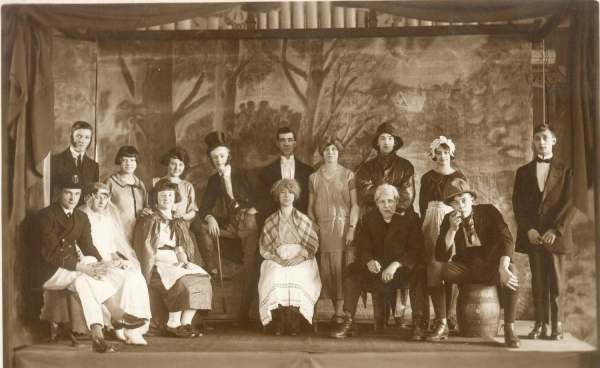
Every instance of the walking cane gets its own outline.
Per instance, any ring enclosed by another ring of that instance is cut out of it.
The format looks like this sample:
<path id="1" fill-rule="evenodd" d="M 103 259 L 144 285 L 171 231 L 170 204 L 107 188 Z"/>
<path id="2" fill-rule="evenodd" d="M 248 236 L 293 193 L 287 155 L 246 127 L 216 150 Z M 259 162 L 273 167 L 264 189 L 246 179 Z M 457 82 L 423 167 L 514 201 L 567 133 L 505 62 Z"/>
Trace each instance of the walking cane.
<path id="1" fill-rule="evenodd" d="M 221 256 L 220 249 L 219 236 L 216 236 L 218 255 L 219 268 L 220 284 L 221 282 L 222 297 L 223 313 L 227 314 L 226 301 L 225 302 L 224 291 L 223 280 L 222 271 Z"/>

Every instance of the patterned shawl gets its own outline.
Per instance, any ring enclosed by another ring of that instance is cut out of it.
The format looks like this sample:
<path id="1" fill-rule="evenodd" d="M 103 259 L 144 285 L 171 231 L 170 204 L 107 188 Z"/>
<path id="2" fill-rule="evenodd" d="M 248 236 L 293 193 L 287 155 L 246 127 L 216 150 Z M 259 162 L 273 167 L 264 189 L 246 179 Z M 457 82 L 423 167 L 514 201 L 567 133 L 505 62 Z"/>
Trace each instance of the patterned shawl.
<path id="1" fill-rule="evenodd" d="M 141 264 L 142 272 L 148 284 L 151 278 L 152 272 L 154 267 L 157 249 L 161 245 L 159 244 L 160 232 L 160 223 L 167 223 L 176 236 L 178 242 L 177 246 L 182 246 L 188 258 L 188 262 L 194 262 L 194 245 L 189 233 L 186 221 L 182 219 L 176 219 L 170 220 L 157 210 L 153 214 L 142 219 L 141 226 L 136 226 L 136 233 L 134 239 L 134 248 Z"/>
<path id="2" fill-rule="evenodd" d="M 279 235 L 280 211 L 277 211 L 266 219 L 260 239 L 260 253 L 266 259 L 270 259 L 277 254 L 277 248 L 282 244 Z M 301 238 L 300 245 L 308 252 L 308 259 L 313 259 L 319 245 L 318 237 L 313 227 L 312 222 L 306 215 L 294 208 L 292 211 L 293 222 Z"/>

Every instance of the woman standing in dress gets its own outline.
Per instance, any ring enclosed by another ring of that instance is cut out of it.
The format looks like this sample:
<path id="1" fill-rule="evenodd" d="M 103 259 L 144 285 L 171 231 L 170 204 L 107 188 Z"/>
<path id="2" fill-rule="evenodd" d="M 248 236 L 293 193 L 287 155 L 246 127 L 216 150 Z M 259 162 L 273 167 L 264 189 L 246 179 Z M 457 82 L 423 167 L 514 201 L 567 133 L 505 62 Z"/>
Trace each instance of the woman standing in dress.
<path id="1" fill-rule="evenodd" d="M 212 296 L 212 289 L 209 276 L 201 267 L 193 263 L 194 257 L 194 245 L 190 236 L 187 224 L 183 218 L 176 218 L 173 210 L 174 204 L 180 201 L 178 186 L 165 179 L 160 179 L 150 193 L 150 202 L 153 211 L 151 215 L 143 217 L 141 224 L 136 229 L 134 248 L 141 264 L 142 272 L 150 289 L 154 289 L 160 293 L 169 313 L 166 331 L 170 334 L 177 337 L 193 337 L 201 335 L 192 324 L 192 320 L 199 309 L 206 316 L 211 308 Z"/>
<path id="2" fill-rule="evenodd" d="M 354 173 L 338 163 L 339 154 L 342 149 L 341 142 L 336 138 L 325 136 L 319 147 L 319 152 L 324 158 L 325 164 L 309 177 L 309 201 L 308 214 L 309 218 L 317 223 L 320 230 L 319 236 L 320 244 L 320 271 L 323 288 L 321 297 L 325 299 L 331 299 L 335 310 L 333 319 L 337 325 L 344 322 L 343 301 L 343 288 L 342 277 L 347 266 L 354 262 L 355 250 L 353 244 L 356 227 L 359 215 L 359 210 Z"/>
<path id="3" fill-rule="evenodd" d="M 132 146 L 124 146 L 119 149 L 114 162 L 119 166 L 119 171 L 113 174 L 103 182 L 109 187 L 112 197 L 112 203 L 119 209 L 122 227 L 124 233 L 127 240 L 131 243 L 133 242 L 133 234 L 137 219 L 139 218 L 146 202 L 147 193 L 144 184 L 134 173 L 140 161 L 138 152 L 136 148 Z"/>
<path id="4" fill-rule="evenodd" d="M 419 207 L 422 218 L 423 224 L 424 241 L 429 265 L 435 261 L 435 246 L 440 230 L 440 226 L 445 215 L 452 211 L 452 207 L 445 205 L 442 201 L 447 197 L 446 190 L 452 181 L 457 178 L 465 180 L 463 173 L 451 167 L 451 162 L 454 157 L 455 146 L 452 140 L 448 139 L 443 135 L 431 142 L 429 155 L 435 164 L 434 169 L 429 171 L 422 176 L 419 198 Z M 446 284 L 447 306 L 448 326 L 452 329 L 456 328 L 456 299 L 457 293 L 452 291 L 455 287 L 451 284 Z"/>
<path id="5" fill-rule="evenodd" d="M 125 312 L 149 320 L 151 316 L 148 291 L 145 280 L 141 272 L 140 265 L 130 244 L 127 240 L 122 230 L 119 211 L 110 201 L 111 195 L 109 187 L 105 184 L 97 182 L 92 182 L 85 187 L 84 194 L 85 203 L 82 209 L 87 215 L 90 222 L 93 242 L 99 253 L 108 266 L 107 273 L 105 277 L 118 292 L 115 296 L 115 301 Z M 116 329 L 115 332 L 118 339 L 124 341 L 128 344 L 144 345 L 148 344 L 142 336 L 148 329 L 148 322 L 145 325 L 136 329 Z M 111 327 L 110 318 L 105 318 L 107 327 Z"/>
<path id="6" fill-rule="evenodd" d="M 315 257 L 319 244 L 312 222 L 308 217 L 293 207 L 294 201 L 300 197 L 300 185 L 293 179 L 281 179 L 272 186 L 271 193 L 280 203 L 280 210 L 268 217 L 263 228 L 259 244 L 259 251 L 264 260 L 261 266 L 260 278 L 258 286 L 259 296 L 259 310 L 262 323 L 266 325 L 273 321 L 274 328 L 273 333 L 280 336 L 286 326 L 291 335 L 299 333 L 299 320 L 300 314 L 311 324 L 314 308 L 321 291 L 321 283 L 318 266 Z"/>

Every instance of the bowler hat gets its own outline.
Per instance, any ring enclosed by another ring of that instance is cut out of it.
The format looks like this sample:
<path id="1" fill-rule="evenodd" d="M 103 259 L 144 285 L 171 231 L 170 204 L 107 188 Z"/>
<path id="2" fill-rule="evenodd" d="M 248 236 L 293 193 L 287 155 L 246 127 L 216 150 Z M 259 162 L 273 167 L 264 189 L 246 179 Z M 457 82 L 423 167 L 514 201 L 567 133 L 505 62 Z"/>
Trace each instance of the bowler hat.
<path id="1" fill-rule="evenodd" d="M 79 175 L 70 173 L 62 173 L 57 176 L 55 183 L 56 187 L 60 190 L 65 189 L 83 189 L 83 185 L 81 177 Z"/>
<path id="2" fill-rule="evenodd" d="M 465 193 L 471 194 L 475 200 L 478 196 L 478 192 L 472 188 L 464 179 L 457 178 L 452 181 L 450 185 L 445 188 L 446 197 L 443 203 L 449 206 L 455 196 Z"/>
<path id="3" fill-rule="evenodd" d="M 384 122 L 378 126 L 377 131 L 371 143 L 371 145 L 374 149 L 379 150 L 378 142 L 379 136 L 385 133 L 392 135 L 395 139 L 395 144 L 392 150 L 396 151 L 403 146 L 403 140 L 396 134 L 393 125 L 387 122 Z"/>
<path id="4" fill-rule="evenodd" d="M 225 133 L 224 133 L 220 131 L 215 131 L 208 133 L 205 137 L 205 141 L 208 147 L 207 152 L 208 153 L 209 153 L 216 148 L 222 146 L 229 148 L 230 148 L 229 144 L 227 143 Z"/>

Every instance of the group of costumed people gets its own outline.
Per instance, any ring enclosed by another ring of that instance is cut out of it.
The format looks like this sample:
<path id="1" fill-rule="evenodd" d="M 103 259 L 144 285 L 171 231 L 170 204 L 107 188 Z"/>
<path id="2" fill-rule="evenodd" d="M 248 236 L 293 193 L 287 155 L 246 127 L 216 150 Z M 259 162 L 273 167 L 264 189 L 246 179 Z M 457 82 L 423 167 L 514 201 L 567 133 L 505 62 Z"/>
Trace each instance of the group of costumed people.
<path id="1" fill-rule="evenodd" d="M 180 146 L 166 152 L 160 163 L 168 168 L 166 176 L 153 179 L 150 193 L 134 173 L 141 160 L 134 146 L 121 146 L 114 161 L 119 170 L 100 183 L 98 164 L 84 155 L 93 134 L 89 123 L 75 122 L 71 131 L 71 147 L 52 158 L 52 186 L 58 200 L 38 213 L 37 222 L 39 238 L 42 286 L 47 290 L 68 290 L 79 295 L 87 324 L 92 334 L 94 351 L 111 352 L 115 350 L 103 337 L 103 327 L 114 329 L 117 338 L 129 344 L 144 344 L 150 318 L 161 319 L 151 315 L 148 290 L 159 293 L 168 312 L 163 330 L 168 335 L 187 338 L 201 336 L 197 327 L 212 329 L 203 320 L 211 309 L 212 293 L 211 278 L 223 277 L 220 264 L 221 248 L 241 250 L 241 300 L 234 326 L 247 327 L 252 304 L 257 298 L 260 320 L 270 333 L 298 335 L 302 318 L 312 324 L 317 299 L 330 299 L 334 308 L 332 337 L 341 338 L 357 334 L 355 315 L 360 296 L 372 292 L 378 325 L 383 323 L 390 303 L 397 326 L 405 326 L 404 315 L 409 296 L 412 312 L 412 341 L 437 341 L 448 338 L 450 329 L 457 329 L 455 310 L 458 283 L 475 283 L 500 286 L 505 318 L 504 331 L 506 347 L 517 348 L 521 343 L 514 330 L 519 281 L 512 259 L 516 247 L 502 215 L 492 204 L 474 204 L 480 194 L 467 183 L 465 175 L 451 166 L 456 147 L 452 141 L 442 135 L 431 143 L 428 154 L 436 166 L 422 176 L 418 204 L 421 217 L 414 211 L 415 175 L 413 164 L 396 153 L 404 144 L 390 123 L 380 124 L 371 143 L 378 156 L 361 164 L 354 173 L 337 162 L 344 148 L 338 138 L 325 136 L 318 148 L 324 163 L 317 171 L 294 156 L 297 135 L 287 126 L 276 132 L 276 143 L 281 157 L 256 172 L 231 165 L 232 151 L 223 131 L 210 132 L 205 138 L 208 158 L 216 171 L 210 178 L 198 206 L 192 184 L 180 178 L 190 161 L 187 152 Z M 564 255 L 571 249 L 570 222 L 575 214 L 570 199 L 571 170 L 551 156 L 556 137 L 547 124 L 534 128 L 534 148 L 538 158 L 518 171 L 513 202 L 518 227 L 517 250 L 530 255 L 536 324 L 529 338 L 562 339 Z M 542 208 L 556 219 L 543 221 L 534 214 Z M 430 326 L 430 297 L 435 311 L 435 324 Z M 552 334 L 546 334 L 551 313 Z M 540 158 L 542 166 L 532 167 Z"/>

